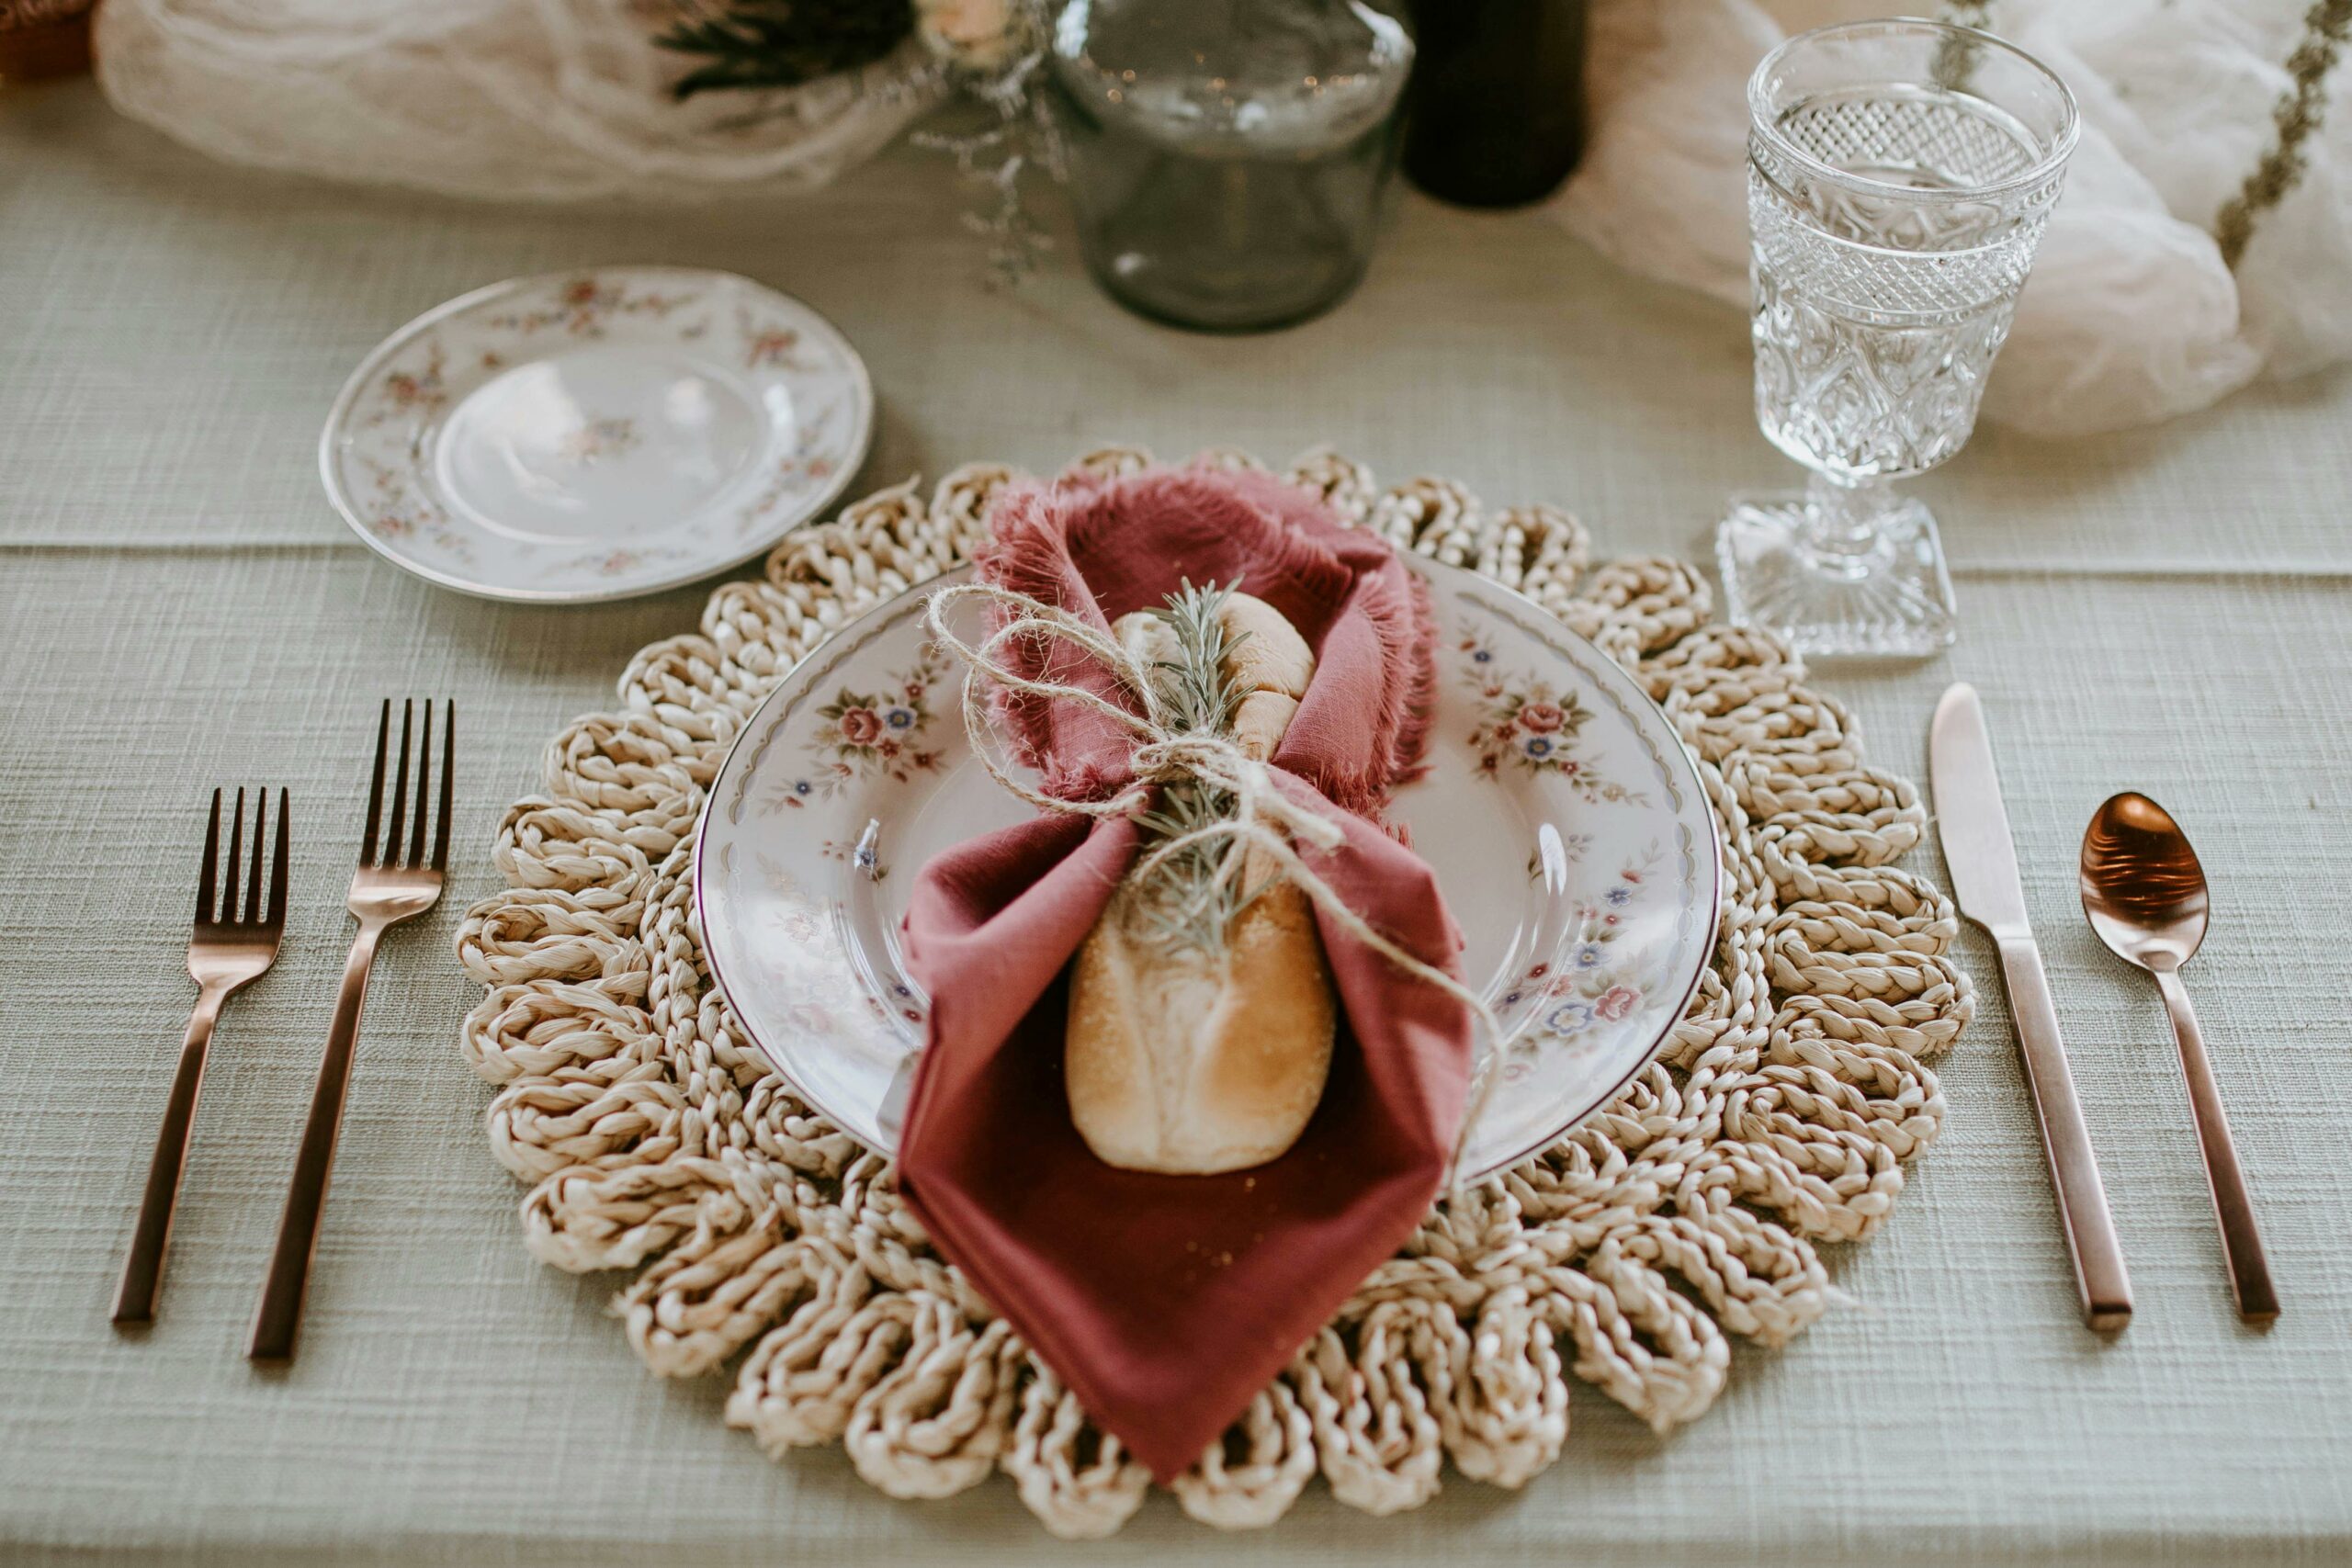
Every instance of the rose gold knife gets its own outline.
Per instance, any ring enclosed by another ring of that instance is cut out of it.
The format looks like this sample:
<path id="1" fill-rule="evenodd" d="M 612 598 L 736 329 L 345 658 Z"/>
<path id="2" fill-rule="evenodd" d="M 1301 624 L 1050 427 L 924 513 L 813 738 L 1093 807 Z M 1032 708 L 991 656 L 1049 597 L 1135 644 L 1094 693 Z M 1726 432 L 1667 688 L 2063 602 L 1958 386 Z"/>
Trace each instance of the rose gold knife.
<path id="1" fill-rule="evenodd" d="M 2052 998 L 2030 924 L 2014 849 L 1979 699 L 1973 686 L 1956 682 L 1939 701 L 1931 725 L 1929 761 L 1934 806 L 1954 897 L 1962 913 L 1987 931 L 1997 945 L 2030 1089 L 2032 1094 L 2086 1321 L 2093 1329 L 2117 1330 L 2129 1324 L 2132 1308 L 2129 1279 L 2063 1045 Z"/>

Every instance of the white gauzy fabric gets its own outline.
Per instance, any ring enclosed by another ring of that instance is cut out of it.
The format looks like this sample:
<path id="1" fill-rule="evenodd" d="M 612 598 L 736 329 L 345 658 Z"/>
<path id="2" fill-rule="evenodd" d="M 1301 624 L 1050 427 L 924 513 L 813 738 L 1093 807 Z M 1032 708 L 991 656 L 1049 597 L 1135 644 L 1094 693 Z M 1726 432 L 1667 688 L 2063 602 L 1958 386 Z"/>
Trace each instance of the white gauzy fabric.
<path id="1" fill-rule="evenodd" d="M 2080 434 L 2154 422 L 2208 405 L 2259 375 L 2291 376 L 2352 356 L 2352 112 L 2335 114 L 2307 143 L 2308 167 L 2299 186 L 2260 220 L 2234 276 L 2208 231 L 2272 141 L 2271 112 L 2289 84 L 2283 63 L 2300 36 L 2304 0 L 2013 0 L 1994 9 L 1991 25 L 2050 63 L 2077 94 L 2085 126 L 2065 196 L 2052 220 L 1984 409 L 1988 420 L 2051 434 Z M 1590 84 L 1593 135 L 1584 164 L 1555 207 L 1566 225 L 1623 266 L 1744 304 L 1747 299 L 1744 82 L 1763 52 L 1792 30 L 1886 11 L 1883 0 L 1593 0 Z"/>
<path id="2" fill-rule="evenodd" d="M 676 11 L 670 0 L 107 0 L 95 24 L 99 81 L 117 108 L 222 159 L 338 178 L 402 185 L 479 197 L 559 200 L 619 195 L 672 195 L 757 183 L 775 189 L 814 188 L 879 149 L 929 102 L 938 75 L 925 49 L 912 40 L 881 65 L 795 88 L 674 102 L 666 91 L 684 62 L 648 41 Z"/>
<path id="3" fill-rule="evenodd" d="M 673 103 L 665 89 L 680 62 L 646 42 L 680 0 L 107 0 L 96 21 L 100 83 L 119 109 L 204 151 L 236 162 L 495 198 L 562 199 L 616 195 L 668 197 L 752 184 L 777 190 L 818 186 L 878 149 L 936 96 L 940 73 L 918 41 L 875 69 L 788 91 Z M 2065 76 L 2083 105 L 2084 136 L 1984 410 L 1988 420 L 2063 435 L 2150 423 L 2208 405 L 2261 374 L 2291 376 L 2352 356 L 2352 111 L 2335 113 L 2309 142 L 2302 182 L 2260 222 L 2234 276 L 2223 263 L 2209 228 L 2265 151 L 2306 0 L 2005 0 L 1989 19 Z M 1746 303 L 1745 82 L 1758 57 L 1791 30 L 1893 8 L 1884 0 L 1592 0 L 1592 144 L 1555 209 L 1566 224 L 1623 266 Z"/>

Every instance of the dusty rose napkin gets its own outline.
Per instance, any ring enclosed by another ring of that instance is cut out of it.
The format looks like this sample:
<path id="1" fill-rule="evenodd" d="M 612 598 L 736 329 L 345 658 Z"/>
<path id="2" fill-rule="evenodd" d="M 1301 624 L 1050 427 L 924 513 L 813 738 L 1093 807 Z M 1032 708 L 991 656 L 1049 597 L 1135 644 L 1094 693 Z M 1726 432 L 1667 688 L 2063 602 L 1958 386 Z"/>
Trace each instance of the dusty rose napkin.
<path id="1" fill-rule="evenodd" d="M 1467 1089 L 1472 1026 L 1466 1007 L 1318 919 L 1344 1021 L 1323 1101 L 1295 1146 L 1264 1167 L 1210 1178 L 1115 1170 L 1093 1156 L 1070 1123 L 1061 1073 L 1067 965 L 1138 852 L 1133 823 L 1046 815 L 940 854 L 921 872 L 907 918 L 907 961 L 932 998 L 927 1047 L 917 1070 L 898 1156 L 902 1191 L 944 1255 L 965 1270 L 1102 1423 L 1163 1481 L 1187 1470 L 1368 1273 L 1409 1236 L 1443 1183 Z M 1300 850 L 1351 908 L 1424 963 L 1453 972 L 1461 941 L 1428 867 L 1376 821 L 1390 787 L 1418 761 L 1428 719 L 1433 629 L 1419 583 L 1380 539 L 1342 528 L 1311 494 L 1260 475 L 1155 470 L 1114 479 L 1079 478 L 1013 491 L 998 504 L 982 578 L 1100 622 L 1159 604 L 1182 580 L 1238 585 L 1283 613 L 1317 651 L 1317 673 L 1272 764 L 1286 795 L 1339 805 L 1346 841 L 1332 852 Z M 1040 769 L 1049 795 L 1101 800 L 1126 784 L 1131 737 L 1077 704 L 1015 698 L 999 708 L 1017 754 Z M 1116 694 L 1111 675 L 1066 645 L 1050 645 L 1022 670 Z"/>

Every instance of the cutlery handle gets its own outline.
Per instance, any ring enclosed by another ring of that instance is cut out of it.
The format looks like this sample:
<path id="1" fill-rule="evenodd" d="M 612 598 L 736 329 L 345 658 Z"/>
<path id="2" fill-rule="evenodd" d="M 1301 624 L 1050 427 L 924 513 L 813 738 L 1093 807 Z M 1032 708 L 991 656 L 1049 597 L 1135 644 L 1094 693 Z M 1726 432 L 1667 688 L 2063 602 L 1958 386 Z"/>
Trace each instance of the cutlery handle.
<path id="1" fill-rule="evenodd" d="M 2053 1000 L 2036 945 L 2027 937 L 2002 939 L 1998 944 L 2026 1076 L 2033 1098 L 2086 1321 L 2093 1329 L 2120 1329 L 2129 1323 L 2133 1306 L 2129 1278 L 2063 1044 Z"/>
<path id="2" fill-rule="evenodd" d="M 2246 1320 L 2267 1324 L 2280 1312 L 2252 1204 L 2195 1013 L 2177 972 L 2159 969 L 2154 973 L 2172 1021 L 2238 1312 Z"/>
<path id="3" fill-rule="evenodd" d="M 299 1147 L 288 1197 L 249 1340 L 249 1359 L 283 1361 L 292 1358 L 313 1252 L 328 1185 L 374 953 L 384 927 L 363 920 L 350 952 L 311 1102 Z"/>
<path id="4" fill-rule="evenodd" d="M 211 1036 L 228 989 L 209 986 L 201 991 L 188 1023 L 152 1160 L 132 1238 L 111 1313 L 111 1321 L 119 1327 L 153 1322 L 176 1197 Z"/>

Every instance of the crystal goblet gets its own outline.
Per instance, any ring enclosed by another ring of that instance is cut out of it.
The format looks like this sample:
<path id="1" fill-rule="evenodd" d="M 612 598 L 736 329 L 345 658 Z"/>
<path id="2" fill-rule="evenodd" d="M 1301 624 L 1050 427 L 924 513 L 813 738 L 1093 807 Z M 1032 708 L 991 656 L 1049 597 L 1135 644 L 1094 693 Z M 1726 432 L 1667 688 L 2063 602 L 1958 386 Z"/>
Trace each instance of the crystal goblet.
<path id="1" fill-rule="evenodd" d="M 1835 25 L 1793 37 L 1767 55 L 1751 78 L 1748 185 L 1756 410 L 1765 436 L 1811 472 L 1804 494 L 1736 498 L 1718 535 L 1718 558 L 1734 620 L 1779 631 L 1801 650 L 1818 655 L 1926 655 L 1951 643 L 1956 623 L 1951 589 L 1934 519 L 1921 502 L 1894 493 L 1888 483 L 1941 465 L 1965 444 L 2077 136 L 2075 103 L 2055 73 L 2017 48 L 1980 30 L 1903 18 Z"/>

